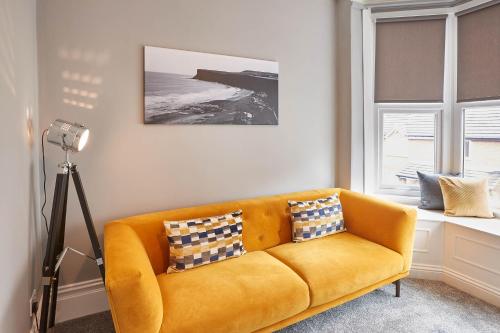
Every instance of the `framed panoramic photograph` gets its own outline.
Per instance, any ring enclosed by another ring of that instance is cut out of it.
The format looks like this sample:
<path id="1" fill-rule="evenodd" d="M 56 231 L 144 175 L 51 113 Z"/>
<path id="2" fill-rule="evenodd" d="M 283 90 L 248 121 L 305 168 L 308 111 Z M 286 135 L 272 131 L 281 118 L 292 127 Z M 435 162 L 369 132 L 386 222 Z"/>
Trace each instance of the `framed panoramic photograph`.
<path id="1" fill-rule="evenodd" d="M 144 51 L 144 123 L 149 124 L 222 124 L 245 125 L 278 125 L 278 63 L 276 62 L 163 48 L 145 46 Z"/>

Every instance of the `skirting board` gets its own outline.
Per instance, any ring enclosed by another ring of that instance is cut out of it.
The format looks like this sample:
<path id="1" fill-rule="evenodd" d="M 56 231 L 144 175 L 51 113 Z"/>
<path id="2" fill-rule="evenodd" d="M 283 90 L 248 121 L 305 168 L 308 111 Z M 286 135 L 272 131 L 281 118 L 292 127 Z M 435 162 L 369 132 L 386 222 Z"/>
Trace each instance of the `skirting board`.
<path id="1" fill-rule="evenodd" d="M 58 298 L 56 310 L 56 324 L 66 321 L 109 310 L 106 293 L 101 279 L 100 278 L 62 286 L 58 289 Z M 30 333 L 34 333 L 38 332 L 37 326 L 38 324 L 33 315 Z M 41 313 L 41 306 L 39 306 L 36 317 L 40 319 Z M 39 299 L 39 304 L 41 303 L 41 299 Z"/>
<path id="2" fill-rule="evenodd" d="M 58 323 L 88 315 L 109 310 L 105 289 L 101 279 L 99 278 L 82 282 L 61 286 L 58 292 L 58 302 L 56 310 L 56 323 Z"/>
<path id="3" fill-rule="evenodd" d="M 63 286 L 59 289 L 58 302 L 56 318 L 56 322 L 62 322 L 92 314 L 105 311 L 109 309 L 107 298 L 101 279 L 96 279 L 87 281 Z M 466 292 L 487 302 L 500 307 L 500 290 L 493 286 L 487 284 L 445 267 L 434 265 L 419 264 L 415 263 L 412 267 L 410 274 L 411 278 L 434 280 L 442 281 L 458 289 Z"/>
<path id="4" fill-rule="evenodd" d="M 435 265 L 419 264 L 414 263 L 410 272 L 410 277 L 419 279 L 438 280 L 474 296 L 496 306 L 500 307 L 500 289 L 456 271 L 449 268 Z"/>

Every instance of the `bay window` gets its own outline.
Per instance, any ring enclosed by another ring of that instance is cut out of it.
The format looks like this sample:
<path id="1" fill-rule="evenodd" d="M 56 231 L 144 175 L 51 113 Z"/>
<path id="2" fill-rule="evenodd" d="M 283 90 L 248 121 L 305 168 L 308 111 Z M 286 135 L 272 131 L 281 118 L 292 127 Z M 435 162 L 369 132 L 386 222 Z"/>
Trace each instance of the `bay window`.
<path id="1" fill-rule="evenodd" d="M 417 172 L 456 174 L 466 177 L 487 177 L 492 194 L 500 188 L 500 18 L 500 3 L 496 1 L 481 2 L 479 7 L 476 2 L 461 6 L 459 12 L 452 8 L 398 12 L 385 12 L 371 13 L 368 9 L 364 16 L 363 40 L 365 117 L 365 190 L 369 192 L 405 195 L 419 195 Z"/>

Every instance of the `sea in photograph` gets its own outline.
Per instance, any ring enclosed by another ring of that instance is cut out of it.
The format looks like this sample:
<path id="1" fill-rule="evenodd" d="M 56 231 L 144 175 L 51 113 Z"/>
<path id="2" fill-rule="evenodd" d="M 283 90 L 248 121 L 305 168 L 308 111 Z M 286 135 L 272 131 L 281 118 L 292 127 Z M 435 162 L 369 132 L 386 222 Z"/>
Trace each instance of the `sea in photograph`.
<path id="1" fill-rule="evenodd" d="M 203 124 L 274 125 L 278 124 L 278 98 L 277 94 L 278 74 L 249 71 L 236 73 L 199 69 L 194 77 L 169 73 L 145 72 L 145 123 L 190 124 Z"/>

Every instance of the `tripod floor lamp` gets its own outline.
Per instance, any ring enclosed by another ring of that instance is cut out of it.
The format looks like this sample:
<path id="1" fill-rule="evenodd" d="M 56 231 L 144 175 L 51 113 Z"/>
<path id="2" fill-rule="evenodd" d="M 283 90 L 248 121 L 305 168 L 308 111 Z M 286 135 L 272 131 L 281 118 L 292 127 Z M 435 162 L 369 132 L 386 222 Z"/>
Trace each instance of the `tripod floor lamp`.
<path id="1" fill-rule="evenodd" d="M 64 249 L 64 241 L 66 218 L 69 178 L 71 174 L 76 190 L 95 257 L 103 282 L 105 278 L 104 264 L 101 250 L 88 205 L 77 166 L 69 161 L 70 152 L 80 152 L 86 144 L 89 136 L 89 129 L 79 124 L 58 119 L 51 124 L 47 131 L 47 141 L 61 147 L 65 153 L 65 160 L 59 166 L 59 171 L 57 175 L 54 194 L 45 255 L 42 270 L 42 276 L 43 296 L 39 332 L 44 333 L 54 326 L 59 278 L 59 266 L 69 249 L 80 254 L 84 254 L 68 247 Z"/>

